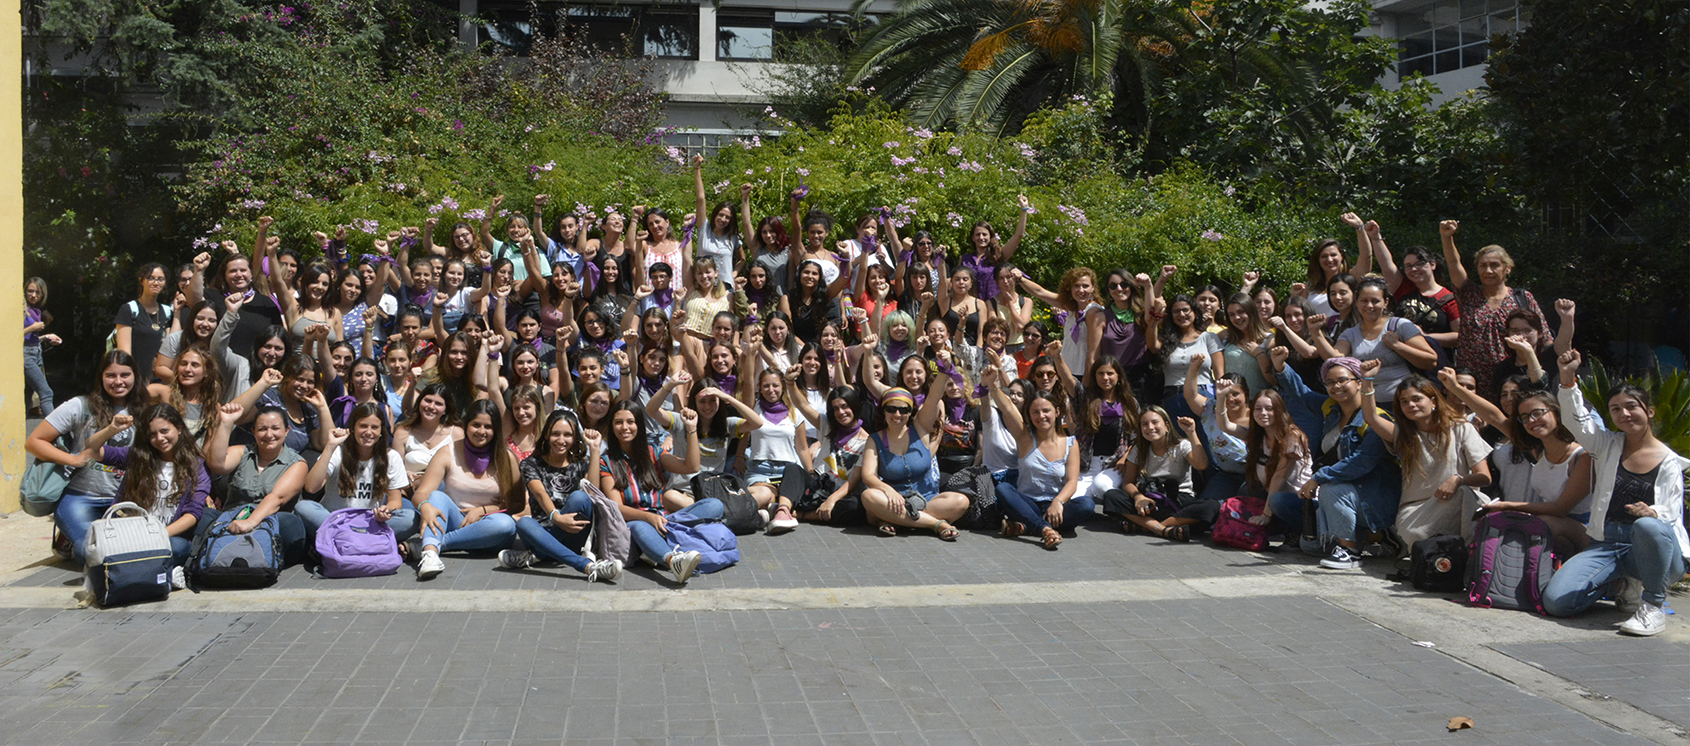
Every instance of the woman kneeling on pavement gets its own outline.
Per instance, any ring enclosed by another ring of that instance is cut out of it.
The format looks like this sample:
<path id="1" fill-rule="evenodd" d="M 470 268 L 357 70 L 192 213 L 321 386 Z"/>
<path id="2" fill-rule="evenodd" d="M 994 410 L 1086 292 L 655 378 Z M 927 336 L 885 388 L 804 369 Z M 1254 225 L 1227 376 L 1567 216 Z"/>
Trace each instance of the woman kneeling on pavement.
<path id="1" fill-rule="evenodd" d="M 1635 604 L 1633 616 L 1619 626 L 1622 634 L 1654 636 L 1666 628 L 1666 615 L 1663 609 L 1668 588 L 1685 574 L 1690 545 L 1684 522 L 1684 469 L 1682 459 L 1655 436 L 1652 431 L 1653 407 L 1649 394 L 1632 385 L 1622 385 L 1610 392 L 1607 402 L 1609 415 L 1618 432 L 1606 430 L 1578 387 L 1577 373 L 1582 361 L 1579 352 L 1573 349 L 1558 358 L 1560 372 L 1559 403 L 1576 440 L 1594 457 L 1596 479 L 1587 531 L 1593 543 L 1569 560 L 1554 574 L 1543 594 L 1543 609 L 1552 616 L 1572 616 L 1589 608 L 1618 580 L 1615 598 L 1622 611 Z"/>

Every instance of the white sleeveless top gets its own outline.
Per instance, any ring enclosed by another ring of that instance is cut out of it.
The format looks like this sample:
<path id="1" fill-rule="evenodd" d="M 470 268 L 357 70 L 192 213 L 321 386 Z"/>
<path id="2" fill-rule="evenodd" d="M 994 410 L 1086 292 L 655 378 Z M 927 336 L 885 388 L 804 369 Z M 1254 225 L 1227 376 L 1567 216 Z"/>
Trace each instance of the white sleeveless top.
<path id="1" fill-rule="evenodd" d="M 439 451 L 451 445 L 454 441 L 451 437 L 445 438 L 438 446 L 430 447 L 407 432 L 407 437 L 404 446 L 404 453 L 403 460 L 406 470 L 417 472 L 425 471 L 435 454 Z"/>
<path id="2" fill-rule="evenodd" d="M 1561 463 L 1557 464 L 1544 457 L 1531 466 L 1529 503 L 1550 503 L 1559 499 L 1570 475 L 1570 469 L 1579 454 L 1585 452 L 1582 447 L 1574 445 L 1566 459 Z M 1591 509 L 1591 495 L 1587 494 L 1569 513 L 1576 515 L 1588 513 Z"/>
<path id="3" fill-rule="evenodd" d="M 780 423 L 774 423 L 765 419 L 765 424 L 748 435 L 749 446 L 747 458 L 752 461 L 773 461 L 793 463 L 801 463 L 796 448 L 796 422 L 805 418 L 793 409 Z"/>

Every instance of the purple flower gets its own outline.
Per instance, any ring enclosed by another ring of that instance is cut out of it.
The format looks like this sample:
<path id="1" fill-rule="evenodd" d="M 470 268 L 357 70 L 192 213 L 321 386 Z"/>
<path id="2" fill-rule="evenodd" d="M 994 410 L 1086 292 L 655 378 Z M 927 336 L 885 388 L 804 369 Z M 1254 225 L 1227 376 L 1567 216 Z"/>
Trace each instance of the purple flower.
<path id="1" fill-rule="evenodd" d="M 954 157 L 960 157 L 963 152 L 960 147 L 952 146 L 947 151 L 947 155 Z"/>
<path id="2" fill-rule="evenodd" d="M 1225 238 L 1222 234 L 1211 229 L 1204 231 L 1201 235 L 1202 238 L 1209 241 L 1220 241 Z"/>

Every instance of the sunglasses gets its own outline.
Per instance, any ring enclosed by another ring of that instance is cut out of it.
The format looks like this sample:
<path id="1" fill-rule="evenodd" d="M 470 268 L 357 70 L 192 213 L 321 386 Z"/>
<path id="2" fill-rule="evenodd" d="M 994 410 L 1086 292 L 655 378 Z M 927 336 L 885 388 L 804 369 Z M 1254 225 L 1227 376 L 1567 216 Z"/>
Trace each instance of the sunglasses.
<path id="1" fill-rule="evenodd" d="M 1108 284 L 1108 290 L 1116 290 L 1125 289 L 1129 286 L 1127 284 L 1120 282 L 1112 282 Z"/>
<path id="2" fill-rule="evenodd" d="M 908 415 L 914 410 L 910 407 L 906 406 L 890 406 L 886 407 L 883 407 L 883 411 L 888 414 Z"/>

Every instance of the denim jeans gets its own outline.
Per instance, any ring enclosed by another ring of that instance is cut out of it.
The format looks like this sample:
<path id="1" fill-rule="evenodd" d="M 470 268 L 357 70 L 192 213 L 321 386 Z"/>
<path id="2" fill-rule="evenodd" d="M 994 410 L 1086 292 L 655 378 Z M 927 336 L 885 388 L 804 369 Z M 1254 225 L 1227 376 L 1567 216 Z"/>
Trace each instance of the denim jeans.
<path id="1" fill-rule="evenodd" d="M 55 522 L 73 544 L 73 558 L 78 567 L 85 564 L 86 540 L 89 526 L 101 517 L 108 508 L 115 503 L 115 497 L 100 497 L 67 491 L 63 495 L 55 511 Z"/>
<path id="2" fill-rule="evenodd" d="M 1333 482 L 1320 485 L 1318 489 L 1320 514 L 1325 524 L 1325 535 L 1344 540 L 1357 540 L 1362 521 L 1359 512 L 1360 492 L 1354 484 Z"/>
<path id="3" fill-rule="evenodd" d="M 418 512 L 410 500 L 402 498 L 402 507 L 388 519 L 387 524 L 394 532 L 396 541 L 402 542 L 417 534 L 419 518 Z M 333 512 L 317 501 L 301 499 L 294 505 L 294 511 L 304 522 L 308 534 L 313 540 L 317 532 Z"/>
<path id="4" fill-rule="evenodd" d="M 516 531 L 515 520 L 505 513 L 497 513 L 486 516 L 466 526 L 464 522 L 464 514 L 454 501 L 444 492 L 436 491 L 428 497 L 428 504 L 433 505 L 442 515 L 441 522 L 445 529 L 443 533 L 425 525 L 422 530 L 424 547 L 435 547 L 439 552 L 458 551 L 491 550 L 509 548 Z"/>
<path id="5" fill-rule="evenodd" d="M 1267 497 L 1267 503 L 1279 530 L 1294 539 L 1301 534 L 1303 522 L 1303 501 L 1296 492 L 1285 491 L 1273 493 Z"/>
<path id="6" fill-rule="evenodd" d="M 1604 527 L 1604 540 L 1591 543 L 1586 549 L 1567 560 L 1553 576 L 1544 592 L 1542 601 L 1545 611 L 1552 616 L 1563 617 L 1575 615 L 1587 609 L 1603 596 L 1610 581 L 1622 577 L 1636 578 L 1643 583 L 1642 600 L 1658 606 L 1663 605 L 1667 589 L 1686 572 L 1685 559 L 1677 542 L 1673 525 L 1658 518 L 1638 518 L 1631 525 L 1609 522 Z"/>
<path id="7" fill-rule="evenodd" d="M 278 537 L 282 544 L 283 568 L 307 562 L 310 557 L 311 547 L 304 522 L 295 513 L 283 510 L 273 514 L 277 521 Z M 203 535 L 222 513 L 209 507 L 205 509 L 196 525 L 195 536 Z M 229 510 L 238 510 L 241 506 L 230 506 Z"/>
<path id="8" fill-rule="evenodd" d="M 579 571 L 586 572 L 589 563 L 582 555 L 591 530 L 585 529 L 575 533 L 570 533 L 557 526 L 546 526 L 534 517 L 525 516 L 516 520 L 516 532 L 522 539 L 526 547 L 540 557 L 565 564 Z M 580 520 L 591 521 L 594 507 L 591 498 L 583 491 L 572 492 L 563 503 L 556 506 L 562 514 L 579 514 Z"/>
<path id="9" fill-rule="evenodd" d="M 659 531 L 649 523 L 638 519 L 627 522 L 632 540 L 644 555 L 660 566 L 664 566 L 664 559 L 679 546 L 669 535 Z M 669 514 L 670 517 L 684 513 L 708 520 L 720 519 L 724 512 L 724 507 L 720 501 L 713 498 L 707 498 L 674 513 Z"/>
<path id="10" fill-rule="evenodd" d="M 1198 497 L 1202 499 L 1218 502 L 1222 502 L 1232 497 L 1240 495 L 1245 478 L 1245 474 L 1228 472 L 1217 468 L 1211 468 L 1206 472 L 1207 478 L 1204 489 Z"/>
<path id="11" fill-rule="evenodd" d="M 54 393 L 45 377 L 42 359 L 42 349 L 38 344 L 33 345 L 25 345 L 23 349 L 24 372 L 26 387 L 26 404 L 29 390 L 39 394 L 41 411 L 43 418 L 54 409 Z"/>
<path id="12" fill-rule="evenodd" d="M 1043 515 L 1054 498 L 1040 500 L 1023 496 L 1012 481 L 996 483 L 997 500 L 1008 519 L 1025 524 L 1034 532 L 1041 532 L 1050 525 Z M 1063 529 L 1069 529 L 1088 520 L 1096 514 L 1096 503 L 1090 495 L 1076 493 L 1063 507 Z"/>
<path id="13" fill-rule="evenodd" d="M 183 566 L 187 563 L 192 545 L 192 533 L 186 536 L 174 536 L 170 537 L 173 557 L 173 566 L 179 567 Z"/>

